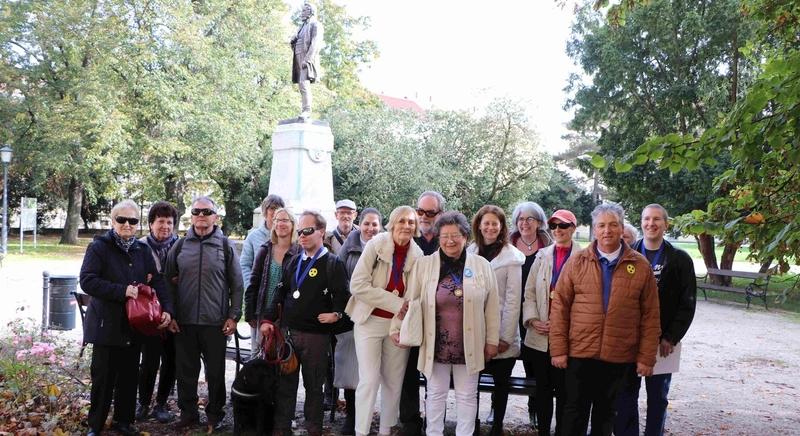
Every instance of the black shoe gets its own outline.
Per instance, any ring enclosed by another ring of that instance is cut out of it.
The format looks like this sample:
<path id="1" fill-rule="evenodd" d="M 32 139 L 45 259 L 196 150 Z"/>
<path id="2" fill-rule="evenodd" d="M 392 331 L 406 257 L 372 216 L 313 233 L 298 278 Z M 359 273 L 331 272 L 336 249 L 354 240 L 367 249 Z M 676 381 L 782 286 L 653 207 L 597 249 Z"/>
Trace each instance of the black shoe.
<path id="1" fill-rule="evenodd" d="M 503 428 L 502 424 L 498 425 L 492 425 L 489 435 L 492 436 L 502 436 L 504 435 Z"/>
<path id="2" fill-rule="evenodd" d="M 112 424 L 111 429 L 116 432 L 124 436 L 138 436 L 140 433 L 138 429 L 129 423 L 124 423 L 126 424 L 116 422 Z"/>
<path id="3" fill-rule="evenodd" d="M 355 423 L 354 414 L 349 414 L 348 412 L 343 423 L 339 429 L 339 434 L 344 435 L 355 435 L 355 428 L 354 430 Z"/>
<path id="4" fill-rule="evenodd" d="M 138 404 L 137 407 L 135 414 L 135 421 L 139 422 L 142 421 L 146 420 L 149 416 L 150 413 L 149 406 Z"/>
<path id="5" fill-rule="evenodd" d="M 162 404 L 157 404 L 152 411 L 152 416 L 154 416 L 158 422 L 163 423 L 167 423 L 173 420 L 174 415 L 168 411 L 166 405 Z"/>
<path id="6" fill-rule="evenodd" d="M 182 414 L 179 419 L 175 424 L 174 427 L 175 430 L 184 430 L 193 427 L 197 426 L 199 423 L 199 418 L 196 416 L 190 416 Z"/>
<path id="7" fill-rule="evenodd" d="M 400 436 L 420 436 L 423 434 L 422 429 L 421 422 L 412 421 L 412 422 L 403 423 L 400 429 Z"/>

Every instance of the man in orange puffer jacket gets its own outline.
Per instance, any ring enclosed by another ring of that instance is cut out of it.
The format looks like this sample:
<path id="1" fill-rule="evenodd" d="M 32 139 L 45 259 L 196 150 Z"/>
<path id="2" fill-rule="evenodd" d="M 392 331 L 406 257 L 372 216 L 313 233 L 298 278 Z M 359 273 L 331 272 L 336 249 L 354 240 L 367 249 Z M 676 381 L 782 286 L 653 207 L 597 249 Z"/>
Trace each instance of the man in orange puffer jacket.
<path id="1" fill-rule="evenodd" d="M 618 204 L 606 203 L 597 206 L 591 214 L 596 241 L 569 259 L 564 268 L 551 297 L 551 311 L 550 350 L 553 366 L 566 369 L 566 393 L 562 435 L 586 435 L 590 409 L 592 414 L 592 435 L 610 435 L 615 412 L 613 406 L 625 370 L 635 363 L 637 374 L 644 376 L 652 375 L 660 333 L 660 316 L 657 284 L 647 259 L 623 243 L 621 238 L 624 227 L 624 210 Z"/>

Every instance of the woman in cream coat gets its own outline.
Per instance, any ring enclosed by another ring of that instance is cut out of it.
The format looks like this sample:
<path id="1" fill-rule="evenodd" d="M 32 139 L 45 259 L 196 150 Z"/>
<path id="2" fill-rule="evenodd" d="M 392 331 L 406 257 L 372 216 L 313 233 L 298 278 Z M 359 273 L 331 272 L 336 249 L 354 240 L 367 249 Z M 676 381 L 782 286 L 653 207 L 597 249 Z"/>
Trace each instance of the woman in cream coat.
<path id="1" fill-rule="evenodd" d="M 580 246 L 572 241 L 572 237 L 576 229 L 577 221 L 574 213 L 563 209 L 555 212 L 547 222 L 552 232 L 556 243 L 539 250 L 526 283 L 523 307 L 523 318 L 527 331 L 524 344 L 531 349 L 535 376 L 537 381 L 536 394 L 537 431 L 539 435 L 550 435 L 550 431 L 553 414 L 553 398 L 556 398 L 556 420 L 555 435 L 559 434 L 561 416 L 563 412 L 564 398 L 564 384 L 565 370 L 553 367 L 549 353 L 549 311 L 552 293 L 564 264 L 570 256 L 580 250 Z"/>
<path id="2" fill-rule="evenodd" d="M 410 206 L 400 206 L 391 212 L 386 233 L 376 235 L 366 244 L 353 272 L 350 284 L 351 298 L 345 310 L 353 322 L 356 353 L 359 364 L 359 381 L 356 391 L 355 431 L 357 435 L 369 434 L 378 387 L 381 387 L 380 435 L 388 435 L 392 426 L 397 425 L 399 404 L 404 375 L 408 357 L 408 349 L 400 346 L 390 336 L 391 321 L 404 305 L 409 273 L 423 253 L 412 238 L 419 235 L 416 212 Z"/>
<path id="3" fill-rule="evenodd" d="M 409 279 L 409 298 L 419 300 L 422 311 L 422 328 L 423 338 L 419 353 L 418 368 L 427 377 L 426 436 L 440 436 L 443 432 L 445 411 L 451 372 L 454 380 L 457 417 L 456 436 L 467 436 L 473 434 L 477 409 L 477 390 L 480 371 L 484 369 L 485 362 L 496 356 L 500 330 L 500 313 L 495 275 L 488 261 L 479 256 L 467 253 L 465 248 L 470 231 L 466 217 L 458 212 L 446 212 L 435 222 L 434 231 L 440 242 L 440 249 L 435 253 L 418 260 Z M 400 319 L 406 313 L 402 311 L 393 322 L 393 336 L 399 332 Z"/>
<path id="4" fill-rule="evenodd" d="M 472 231 L 475 241 L 467 249 L 468 253 L 479 255 L 489 261 L 497 280 L 500 311 L 500 338 L 497 357 L 487 364 L 484 372 L 492 375 L 496 388 L 492 395 L 493 420 L 490 435 L 502 435 L 509 390 L 509 380 L 517 359 L 520 353 L 520 336 L 519 323 L 522 291 L 521 284 L 521 272 L 526 257 L 508 241 L 509 234 L 504 211 L 498 206 L 486 205 L 479 210 L 472 221 Z"/>

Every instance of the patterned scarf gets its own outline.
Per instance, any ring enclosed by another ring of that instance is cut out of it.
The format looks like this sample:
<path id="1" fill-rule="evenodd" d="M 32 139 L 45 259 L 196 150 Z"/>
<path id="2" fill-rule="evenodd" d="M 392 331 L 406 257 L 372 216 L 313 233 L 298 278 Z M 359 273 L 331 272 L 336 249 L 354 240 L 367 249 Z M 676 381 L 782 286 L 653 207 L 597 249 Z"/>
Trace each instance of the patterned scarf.
<path id="1" fill-rule="evenodd" d="M 167 255 L 170 249 L 174 243 L 179 238 L 173 234 L 163 241 L 158 241 L 150 235 L 147 236 L 147 242 L 156 255 L 157 259 L 158 258 L 161 266 L 165 265 Z"/>
<path id="2" fill-rule="evenodd" d="M 123 239 L 117 232 L 112 229 L 111 232 L 117 246 L 126 253 L 128 253 L 130 249 L 134 244 L 137 239 L 133 236 L 127 239 Z"/>

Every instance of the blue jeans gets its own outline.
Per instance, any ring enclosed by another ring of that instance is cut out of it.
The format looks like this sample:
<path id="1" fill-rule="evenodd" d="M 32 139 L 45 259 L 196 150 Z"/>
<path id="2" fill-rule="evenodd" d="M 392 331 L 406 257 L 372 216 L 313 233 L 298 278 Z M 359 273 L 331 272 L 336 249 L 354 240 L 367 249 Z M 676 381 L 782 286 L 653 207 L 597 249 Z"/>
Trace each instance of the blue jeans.
<path id="1" fill-rule="evenodd" d="M 667 398 L 670 386 L 672 374 L 661 374 L 644 378 L 647 394 L 647 410 L 645 436 L 659 436 L 663 434 L 666 417 L 666 411 L 668 403 Z M 641 383 L 641 377 L 632 375 L 618 394 L 616 402 L 617 414 L 614 425 L 614 432 L 616 436 L 635 436 L 639 434 L 639 423 L 638 400 Z"/>

